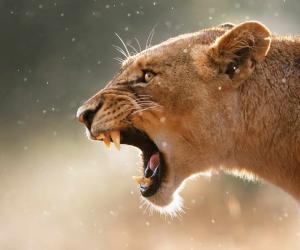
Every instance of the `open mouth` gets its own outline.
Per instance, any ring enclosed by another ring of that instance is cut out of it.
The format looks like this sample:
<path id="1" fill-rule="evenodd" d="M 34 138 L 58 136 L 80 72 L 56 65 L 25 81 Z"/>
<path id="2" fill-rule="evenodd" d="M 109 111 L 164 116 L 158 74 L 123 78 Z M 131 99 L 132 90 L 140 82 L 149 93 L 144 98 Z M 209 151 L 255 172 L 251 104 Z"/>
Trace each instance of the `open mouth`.
<path id="1" fill-rule="evenodd" d="M 163 180 L 166 174 L 166 170 L 165 163 L 163 155 L 159 150 L 155 143 L 151 140 L 147 134 L 133 127 L 126 129 L 110 131 L 100 134 L 97 138 L 97 140 L 103 140 L 106 145 L 110 145 L 112 141 L 118 149 L 121 144 L 125 144 L 133 146 L 138 148 L 142 151 L 143 165 L 143 176 L 133 177 L 140 185 L 140 191 L 143 197 L 149 197 L 153 195 L 157 192 L 160 187 Z"/>

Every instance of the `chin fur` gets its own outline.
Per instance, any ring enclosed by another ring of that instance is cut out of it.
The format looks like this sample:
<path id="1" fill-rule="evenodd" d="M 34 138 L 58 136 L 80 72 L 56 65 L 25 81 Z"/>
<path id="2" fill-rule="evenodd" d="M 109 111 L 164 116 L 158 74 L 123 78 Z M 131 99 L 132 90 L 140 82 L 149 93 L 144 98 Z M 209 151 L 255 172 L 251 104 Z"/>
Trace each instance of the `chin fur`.
<path id="1" fill-rule="evenodd" d="M 185 186 L 185 182 L 184 180 L 174 192 L 171 192 L 166 186 L 162 186 L 160 190 L 153 196 L 146 198 L 142 197 L 141 202 L 141 207 L 145 208 L 145 212 L 149 211 L 150 214 L 153 214 L 153 212 L 158 212 L 159 214 L 173 218 L 180 216 L 184 211 L 183 200 L 179 194 L 184 187 Z"/>

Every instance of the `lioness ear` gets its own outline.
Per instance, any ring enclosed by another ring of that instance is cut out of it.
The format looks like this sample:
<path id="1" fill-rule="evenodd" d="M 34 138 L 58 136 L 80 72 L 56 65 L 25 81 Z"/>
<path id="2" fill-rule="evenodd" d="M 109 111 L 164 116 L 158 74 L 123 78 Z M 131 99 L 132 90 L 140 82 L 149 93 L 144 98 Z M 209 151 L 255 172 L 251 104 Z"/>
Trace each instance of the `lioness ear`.
<path id="1" fill-rule="evenodd" d="M 266 55 L 269 49 L 271 41 L 271 34 L 267 28 L 258 22 L 250 21 L 241 24 L 232 28 L 216 40 L 216 41 L 212 46 L 209 52 L 211 58 L 218 66 L 221 73 L 227 74 L 237 87 L 241 82 L 249 77 L 253 71 L 256 64 L 262 61 Z"/>

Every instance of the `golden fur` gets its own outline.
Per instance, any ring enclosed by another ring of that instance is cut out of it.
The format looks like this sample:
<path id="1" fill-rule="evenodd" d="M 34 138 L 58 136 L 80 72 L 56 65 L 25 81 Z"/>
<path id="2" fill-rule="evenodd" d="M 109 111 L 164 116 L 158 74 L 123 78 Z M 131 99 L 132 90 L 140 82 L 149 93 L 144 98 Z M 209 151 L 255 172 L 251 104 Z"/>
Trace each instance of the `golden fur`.
<path id="1" fill-rule="evenodd" d="M 90 132 L 95 135 L 103 131 L 118 129 L 132 125 L 148 134 L 164 155 L 167 167 L 167 176 L 159 190 L 154 196 L 149 197 L 150 202 L 159 206 L 167 206 L 174 198 L 174 193 L 187 178 L 194 174 L 214 169 L 239 170 L 248 172 L 280 187 L 300 200 L 300 37 L 284 37 L 272 36 L 267 28 L 258 22 L 246 22 L 236 26 L 228 24 L 173 38 L 130 57 L 123 64 L 121 70 L 106 87 L 85 103 L 81 109 L 95 108 L 101 100 L 103 106 L 96 114 Z M 133 80 L 140 76 L 145 69 L 157 73 L 148 84 L 133 83 Z"/>

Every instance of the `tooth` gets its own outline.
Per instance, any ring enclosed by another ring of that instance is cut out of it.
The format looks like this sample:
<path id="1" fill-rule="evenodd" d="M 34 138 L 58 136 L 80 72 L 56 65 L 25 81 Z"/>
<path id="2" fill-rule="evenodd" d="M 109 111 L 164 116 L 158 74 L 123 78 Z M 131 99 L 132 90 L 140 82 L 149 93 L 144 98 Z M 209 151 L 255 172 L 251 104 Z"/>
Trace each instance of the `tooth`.
<path id="1" fill-rule="evenodd" d="M 104 133 L 100 133 L 97 138 L 97 140 L 103 140 L 105 137 Z"/>
<path id="2" fill-rule="evenodd" d="M 132 178 L 139 184 L 145 186 L 145 187 L 149 187 L 152 183 L 152 182 L 151 178 L 147 178 L 142 176 L 133 176 Z"/>
<path id="3" fill-rule="evenodd" d="M 120 131 L 116 130 L 118 131 L 111 131 L 110 135 L 113 142 L 115 146 L 119 151 L 120 149 Z"/>
<path id="4" fill-rule="evenodd" d="M 133 179 L 139 184 L 143 183 L 142 182 L 143 177 L 139 176 L 132 176 Z"/>
<path id="5" fill-rule="evenodd" d="M 104 136 L 103 141 L 106 147 L 109 148 L 110 148 L 111 144 L 111 142 L 110 138 L 109 133 L 106 133 Z"/>

